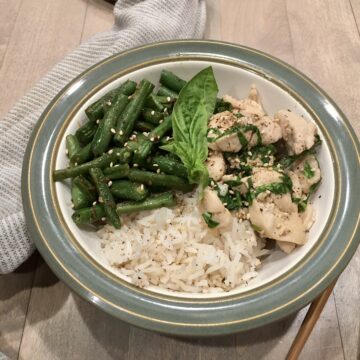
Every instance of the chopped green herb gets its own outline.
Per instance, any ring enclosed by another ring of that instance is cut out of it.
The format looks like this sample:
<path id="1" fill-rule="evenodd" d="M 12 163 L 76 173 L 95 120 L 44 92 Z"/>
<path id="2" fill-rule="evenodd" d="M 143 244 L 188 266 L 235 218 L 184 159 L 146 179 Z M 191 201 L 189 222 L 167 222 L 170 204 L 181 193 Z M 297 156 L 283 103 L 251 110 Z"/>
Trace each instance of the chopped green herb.
<path id="1" fill-rule="evenodd" d="M 227 102 L 220 98 L 219 97 L 216 101 L 215 110 L 214 109 L 214 114 L 220 113 L 226 111 L 231 111 L 233 108 L 231 104 L 232 103 Z"/>
<path id="2" fill-rule="evenodd" d="M 208 226 L 210 228 L 214 228 L 218 226 L 220 224 L 214 220 L 213 219 L 213 214 L 210 212 L 206 212 L 202 214 L 202 216 L 204 220 Z"/>
<path id="3" fill-rule="evenodd" d="M 306 160 L 304 167 L 303 173 L 305 177 L 309 179 L 313 177 L 315 174 L 314 170 L 313 170 L 310 165 Z"/>
<path id="4" fill-rule="evenodd" d="M 262 232 L 263 229 L 260 227 L 252 223 L 251 224 L 252 228 L 256 231 L 258 232 Z"/>

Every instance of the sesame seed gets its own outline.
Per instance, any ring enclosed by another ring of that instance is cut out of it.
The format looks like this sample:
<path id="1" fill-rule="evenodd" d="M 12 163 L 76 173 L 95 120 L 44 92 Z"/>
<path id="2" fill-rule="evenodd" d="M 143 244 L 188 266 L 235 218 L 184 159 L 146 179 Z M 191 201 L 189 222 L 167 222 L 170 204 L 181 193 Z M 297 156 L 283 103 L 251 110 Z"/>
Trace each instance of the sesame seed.
<path id="1" fill-rule="evenodd" d="M 73 203 L 71 205 L 72 210 L 73 208 L 74 210 L 74 206 L 75 207 Z"/>
<path id="2" fill-rule="evenodd" d="M 75 161 L 74 166 L 77 166 L 79 164 L 76 162 Z"/>
<path id="3" fill-rule="evenodd" d="M 153 109 L 151 112 L 151 115 L 155 115 L 155 111 Z"/>
<path id="4" fill-rule="evenodd" d="M 166 141 L 169 141 L 170 139 L 170 137 L 168 135 L 166 138 Z"/>
<path id="5" fill-rule="evenodd" d="M 131 94 L 130 96 L 128 96 L 129 101 L 132 97 Z"/>
<path id="6" fill-rule="evenodd" d="M 246 216 L 246 220 L 247 218 L 249 221 L 250 217 L 250 215 L 249 212 Z"/>
<path id="7" fill-rule="evenodd" d="M 121 129 L 119 132 L 119 135 L 123 135 L 123 131 Z"/>
<path id="8" fill-rule="evenodd" d="M 167 112 L 167 107 L 165 107 L 164 110 L 164 112 Z"/>
<path id="9" fill-rule="evenodd" d="M 162 118 L 159 122 L 160 125 L 164 120 Z"/>
<path id="10" fill-rule="evenodd" d="M 125 142 L 124 145 L 124 147 L 127 147 L 128 146 L 128 142 Z"/>
<path id="11" fill-rule="evenodd" d="M 134 131 L 134 134 L 137 135 L 139 133 L 136 131 Z"/>
<path id="12" fill-rule="evenodd" d="M 144 190 L 144 184 L 141 184 L 140 187 L 141 190 Z"/>
<path id="13" fill-rule="evenodd" d="M 156 164 L 153 164 L 154 167 L 158 167 L 160 165 Z"/>
<path id="14" fill-rule="evenodd" d="M 112 181 L 111 180 L 108 182 L 108 186 L 111 187 L 112 185 Z"/>
<path id="15" fill-rule="evenodd" d="M 248 155 L 251 156 L 252 156 L 252 152 L 250 151 L 248 151 Z"/>
<path id="16" fill-rule="evenodd" d="M 98 118 L 96 121 L 96 124 L 99 124 L 100 122 L 100 120 Z"/>
<path id="17" fill-rule="evenodd" d="M 111 106 L 112 104 L 110 100 L 106 103 L 108 106 Z"/>
<path id="18" fill-rule="evenodd" d="M 111 133 L 115 134 L 116 132 L 117 131 L 113 128 L 111 128 L 110 132 L 111 130 Z"/>
<path id="19" fill-rule="evenodd" d="M 110 167 L 114 167 L 112 166 L 114 165 L 112 161 L 110 164 Z"/>
<path id="20" fill-rule="evenodd" d="M 229 204 L 225 202 L 225 203 L 222 204 L 225 206 L 227 206 Z"/>
<path id="21" fill-rule="evenodd" d="M 100 196 L 99 195 L 98 201 L 99 203 L 103 203 L 103 198 Z"/>
<path id="22" fill-rule="evenodd" d="M 92 204 L 94 207 L 97 203 L 97 201 L 94 201 Z"/>
<path id="23" fill-rule="evenodd" d="M 156 172 L 159 174 L 160 174 L 161 170 L 159 169 L 158 168 Z"/>
<path id="24" fill-rule="evenodd" d="M 102 221 L 106 221 L 106 218 L 104 217 L 101 218 Z"/>
<path id="25" fill-rule="evenodd" d="M 167 97 L 167 101 L 170 102 L 171 102 L 171 97 Z"/>
<path id="26" fill-rule="evenodd" d="M 133 167 L 138 167 L 138 165 L 139 164 L 135 163 L 134 162 Z"/>
<path id="27" fill-rule="evenodd" d="M 211 181 L 211 186 L 215 186 L 215 182 L 213 181 Z"/>
<path id="28" fill-rule="evenodd" d="M 230 194 L 234 194 L 234 191 L 230 189 L 229 192 Z"/>
<path id="29" fill-rule="evenodd" d="M 108 152 L 108 154 L 112 154 L 114 150 L 112 149 L 111 148 Z"/>
<path id="30" fill-rule="evenodd" d="M 154 137 L 151 137 L 150 140 L 152 142 L 154 142 Z"/>
<path id="31" fill-rule="evenodd" d="M 121 164 L 118 164 L 114 165 L 114 167 L 119 167 L 120 165 Z"/>

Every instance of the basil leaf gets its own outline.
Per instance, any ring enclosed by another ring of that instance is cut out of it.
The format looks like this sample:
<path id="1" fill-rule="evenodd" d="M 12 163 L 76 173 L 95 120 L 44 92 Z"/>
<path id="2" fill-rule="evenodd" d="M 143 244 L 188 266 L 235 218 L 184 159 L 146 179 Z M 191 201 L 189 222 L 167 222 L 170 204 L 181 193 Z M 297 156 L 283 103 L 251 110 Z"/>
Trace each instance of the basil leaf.
<path id="1" fill-rule="evenodd" d="M 208 67 L 197 74 L 184 86 L 180 93 L 172 114 L 173 142 L 169 145 L 160 147 L 177 155 L 181 160 L 187 169 L 189 182 L 199 184 L 203 187 L 207 186 L 209 178 L 207 169 L 204 163 L 207 157 L 208 153 L 207 141 L 206 137 L 208 120 L 214 111 L 218 89 L 213 72 L 212 67 Z"/>
<path id="2" fill-rule="evenodd" d="M 202 214 L 202 216 L 204 220 L 208 226 L 210 228 L 214 228 L 219 225 L 219 223 L 212 219 L 213 214 L 210 212 L 206 212 Z"/>

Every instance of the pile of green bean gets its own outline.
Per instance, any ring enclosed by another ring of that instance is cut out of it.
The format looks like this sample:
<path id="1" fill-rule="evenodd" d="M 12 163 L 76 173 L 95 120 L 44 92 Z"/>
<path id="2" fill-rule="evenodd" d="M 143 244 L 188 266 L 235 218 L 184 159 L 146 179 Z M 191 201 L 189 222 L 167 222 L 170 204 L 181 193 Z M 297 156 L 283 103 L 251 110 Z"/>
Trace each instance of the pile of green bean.
<path id="1" fill-rule="evenodd" d="M 172 133 L 171 113 L 180 91 L 186 83 L 170 71 L 162 70 L 160 78 L 160 86 L 156 92 L 153 84 L 145 79 L 138 83 L 128 80 L 92 104 L 85 110 L 88 120 L 75 133 L 66 136 L 66 152 L 69 159 L 69 165 L 66 169 L 55 170 L 53 174 L 54 182 L 71 178 L 71 194 L 74 211 L 72 218 L 77 225 L 111 223 L 116 229 L 121 227 L 120 215 L 158 208 L 163 206 L 170 207 L 177 203 L 174 191 L 189 192 L 194 188 L 188 181 L 186 168 L 177 157 L 161 150 L 159 146 L 171 141 Z"/>

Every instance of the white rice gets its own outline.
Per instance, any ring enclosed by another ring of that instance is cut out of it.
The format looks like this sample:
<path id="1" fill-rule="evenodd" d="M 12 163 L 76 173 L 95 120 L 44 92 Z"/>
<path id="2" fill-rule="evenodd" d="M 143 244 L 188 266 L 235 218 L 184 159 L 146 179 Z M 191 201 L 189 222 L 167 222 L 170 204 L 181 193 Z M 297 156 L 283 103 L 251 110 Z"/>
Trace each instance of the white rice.
<path id="1" fill-rule="evenodd" d="M 123 225 L 119 231 L 110 226 L 106 226 L 98 231 L 105 256 L 111 265 L 117 267 L 122 274 L 130 278 L 131 282 L 141 287 L 146 287 L 151 285 L 175 291 L 203 293 L 225 291 L 244 285 L 257 275 L 256 269 L 260 264 L 258 257 L 267 253 L 263 248 L 264 244 L 263 240 L 257 238 L 249 222 L 241 220 L 234 216 L 232 225 L 227 232 L 220 232 L 209 229 L 202 219 L 201 212 L 198 206 L 198 199 L 197 194 L 183 196 L 181 205 L 173 209 L 163 208 L 150 211 L 145 211 L 132 216 L 122 217 Z"/>

